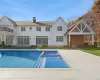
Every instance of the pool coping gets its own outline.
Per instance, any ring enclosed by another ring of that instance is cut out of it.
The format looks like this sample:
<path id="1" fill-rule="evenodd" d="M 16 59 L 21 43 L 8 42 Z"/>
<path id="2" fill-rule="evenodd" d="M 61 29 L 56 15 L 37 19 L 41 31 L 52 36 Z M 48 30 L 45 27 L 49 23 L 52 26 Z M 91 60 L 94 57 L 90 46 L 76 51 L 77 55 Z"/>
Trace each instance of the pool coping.
<path id="1" fill-rule="evenodd" d="M 0 71 L 72 71 L 72 69 L 70 68 L 0 68 Z"/>

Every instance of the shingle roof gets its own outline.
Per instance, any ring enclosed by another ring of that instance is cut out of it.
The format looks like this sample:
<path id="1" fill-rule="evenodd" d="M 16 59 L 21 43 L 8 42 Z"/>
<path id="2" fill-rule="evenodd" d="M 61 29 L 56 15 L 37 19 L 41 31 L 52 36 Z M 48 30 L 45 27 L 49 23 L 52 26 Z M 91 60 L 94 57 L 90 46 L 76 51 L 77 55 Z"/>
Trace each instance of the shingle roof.
<path id="1" fill-rule="evenodd" d="M 17 21 L 16 24 L 21 26 L 25 25 L 34 26 L 41 26 L 39 25 L 44 26 L 51 26 L 55 23 L 53 22 L 36 22 L 34 23 L 30 21 Z"/>
<path id="2" fill-rule="evenodd" d="M 52 25 L 56 22 L 52 21 L 40 21 L 38 22 L 43 23 L 48 25 Z"/>
<path id="3" fill-rule="evenodd" d="M 27 25 L 31 26 L 35 25 L 33 26 L 37 26 L 39 25 L 30 21 L 18 21 L 15 23 L 19 26 Z"/>

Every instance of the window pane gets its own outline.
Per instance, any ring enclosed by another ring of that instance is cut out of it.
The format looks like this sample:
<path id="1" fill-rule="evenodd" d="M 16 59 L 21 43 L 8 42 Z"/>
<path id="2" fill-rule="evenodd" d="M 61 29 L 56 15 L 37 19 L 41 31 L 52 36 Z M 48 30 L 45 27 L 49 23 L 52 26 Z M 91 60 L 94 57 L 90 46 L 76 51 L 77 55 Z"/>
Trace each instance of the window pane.
<path id="1" fill-rule="evenodd" d="M 32 30 L 32 27 L 30 27 L 30 30 Z"/>
<path id="2" fill-rule="evenodd" d="M 12 45 L 13 41 L 13 37 L 11 36 L 6 36 L 6 44 L 8 45 Z"/>
<path id="3" fill-rule="evenodd" d="M 18 36 L 17 39 L 17 43 L 20 45 L 29 45 L 30 39 L 29 41 L 29 36 Z"/>
<path id="4" fill-rule="evenodd" d="M 41 27 L 37 27 L 37 31 L 41 31 Z"/>
<path id="5" fill-rule="evenodd" d="M 45 27 L 46 31 L 50 31 L 50 27 L 46 27 L 46 29 Z"/>
<path id="6" fill-rule="evenodd" d="M 36 44 L 39 45 L 48 45 L 48 36 L 36 36 Z"/>
<path id="7" fill-rule="evenodd" d="M 56 41 L 59 42 L 63 42 L 63 36 L 56 36 Z"/>
<path id="8" fill-rule="evenodd" d="M 21 27 L 21 31 L 26 31 L 26 28 L 25 27 Z"/>
<path id="9" fill-rule="evenodd" d="M 62 31 L 62 26 L 58 26 L 57 29 L 57 31 Z"/>

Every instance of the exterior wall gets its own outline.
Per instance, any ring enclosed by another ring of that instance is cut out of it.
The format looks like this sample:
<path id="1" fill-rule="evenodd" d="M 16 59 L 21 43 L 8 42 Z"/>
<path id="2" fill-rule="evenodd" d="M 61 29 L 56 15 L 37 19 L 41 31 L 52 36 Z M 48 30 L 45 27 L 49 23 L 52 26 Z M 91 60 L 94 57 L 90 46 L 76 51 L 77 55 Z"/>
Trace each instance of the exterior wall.
<path id="1" fill-rule="evenodd" d="M 51 39 L 52 39 L 51 43 L 52 41 L 51 45 L 56 45 L 60 46 L 67 45 L 67 36 L 64 36 L 64 35 L 67 31 L 67 27 L 65 23 L 63 23 L 65 22 L 60 19 L 59 18 L 53 26 L 52 25 L 52 29 L 51 36 L 52 34 Z M 56 42 L 56 36 L 63 36 L 64 37 L 64 41 L 62 42 Z M 60 26 L 62 26 L 62 31 L 57 31 L 57 27 Z"/>
<path id="2" fill-rule="evenodd" d="M 45 28 L 49 26 L 38 26 L 40 27 L 41 27 L 41 31 L 37 31 L 36 28 L 37 26 L 24 26 L 26 27 L 26 31 L 21 31 L 21 27 L 23 26 L 17 26 L 16 29 L 17 33 L 16 31 L 17 36 L 30 36 L 30 45 L 36 45 L 36 36 L 48 36 L 48 45 L 53 46 L 60 46 L 67 45 L 67 39 L 65 35 L 64 37 L 65 32 L 67 31 L 67 27 L 64 22 L 61 21 L 60 23 L 58 22 L 56 22 L 51 28 L 50 26 L 50 31 L 45 31 Z M 64 36 L 63 42 L 56 42 L 56 36 Z M 57 31 L 57 26 L 62 26 L 62 31 Z M 30 30 L 30 27 L 32 27 L 32 30 Z M 17 45 L 17 42 L 16 43 Z"/>
<path id="3" fill-rule="evenodd" d="M 3 17 L 0 21 L 0 25 L 6 25 L 7 28 L 14 30 L 14 26 L 15 27 L 6 17 Z M 15 34 L 11 32 L 5 31 L 0 31 L 0 34 L 1 38 L 0 36 L 1 41 L 4 41 L 6 45 L 6 36 L 12 36 L 12 38 Z M 13 30 L 13 32 L 14 32 L 14 31 Z"/>
<path id="4" fill-rule="evenodd" d="M 31 26 L 32 28 L 32 30 L 30 30 L 30 26 L 26 26 L 26 31 L 21 31 L 21 26 L 17 26 L 17 36 L 30 36 L 30 45 L 36 45 L 36 36 L 48 36 L 49 40 L 48 41 L 49 46 L 51 42 L 50 40 L 51 36 L 51 31 L 45 31 L 45 27 L 47 26 L 42 26 L 41 29 L 41 31 L 37 31 L 36 28 L 38 26 Z M 16 42 L 16 44 L 17 44 L 17 43 Z"/>
<path id="5" fill-rule="evenodd" d="M 30 45 L 36 45 L 36 36 L 48 36 L 48 45 L 51 46 L 62 46 L 67 45 L 67 36 L 64 36 L 64 35 L 67 31 L 67 26 L 65 22 L 60 18 L 57 18 L 59 19 L 55 22 L 54 26 L 53 24 L 51 28 L 50 26 L 50 31 L 45 31 L 45 28 L 49 26 L 41 26 L 41 25 L 37 27 L 41 27 L 41 31 L 38 31 L 36 30 L 37 26 L 31 26 L 27 25 L 26 27 L 26 25 L 20 26 L 14 26 L 8 19 L 4 17 L 1 21 L 2 24 L 3 21 L 7 22 L 7 25 L 9 25 L 8 28 L 13 29 L 13 33 L 8 32 L 4 32 L 5 34 L 4 33 L 5 37 L 4 35 L 4 41 L 6 39 L 6 35 L 14 36 L 13 37 L 13 44 L 11 45 L 17 45 L 17 36 L 29 36 L 30 38 Z M 63 42 L 56 42 L 56 36 L 63 36 Z M 57 27 L 60 26 L 62 26 L 62 31 L 57 31 Z M 26 29 L 26 31 L 21 31 L 21 27 L 25 27 Z M 32 27 L 32 30 L 30 30 L 30 27 Z"/>
<path id="6" fill-rule="evenodd" d="M 14 25 L 6 18 L 5 17 L 0 21 L 0 25 L 9 25 L 8 28 L 13 29 L 14 29 Z M 3 24 L 3 22 L 6 22 L 6 24 Z"/>

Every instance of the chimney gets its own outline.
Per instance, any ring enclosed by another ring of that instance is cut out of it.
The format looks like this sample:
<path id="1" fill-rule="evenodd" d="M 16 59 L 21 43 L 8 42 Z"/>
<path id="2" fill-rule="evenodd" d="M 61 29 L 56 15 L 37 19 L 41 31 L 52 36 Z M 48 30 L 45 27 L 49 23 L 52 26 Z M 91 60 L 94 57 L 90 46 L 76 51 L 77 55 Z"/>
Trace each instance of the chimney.
<path id="1" fill-rule="evenodd" d="M 33 23 L 37 22 L 36 21 L 36 17 L 33 17 Z"/>

